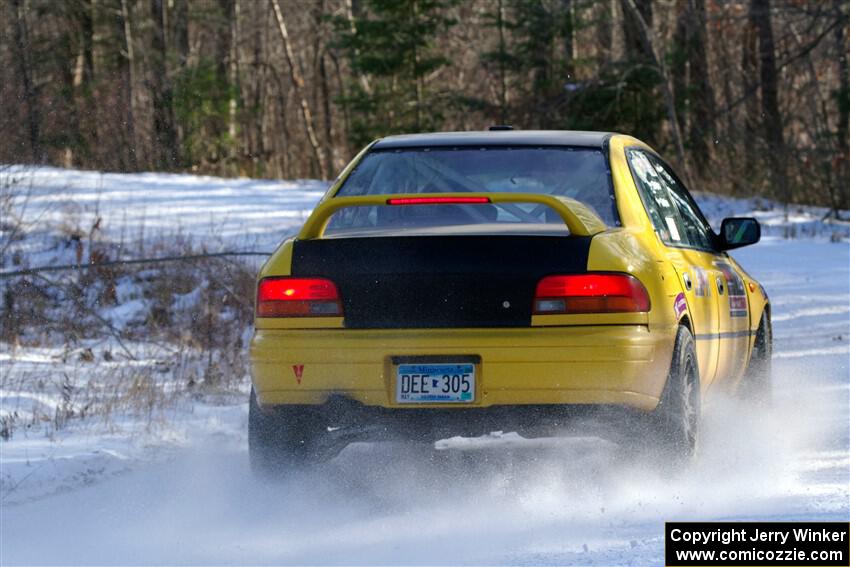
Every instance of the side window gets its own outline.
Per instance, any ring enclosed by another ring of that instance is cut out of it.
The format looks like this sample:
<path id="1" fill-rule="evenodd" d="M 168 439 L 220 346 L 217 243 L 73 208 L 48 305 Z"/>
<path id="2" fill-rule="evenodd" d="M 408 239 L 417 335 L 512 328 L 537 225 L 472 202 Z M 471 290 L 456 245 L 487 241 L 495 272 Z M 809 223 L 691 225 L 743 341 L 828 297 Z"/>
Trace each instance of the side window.
<path id="1" fill-rule="evenodd" d="M 660 159 L 653 155 L 638 149 L 630 149 L 627 153 L 635 180 L 654 227 L 665 244 L 676 246 L 685 246 L 709 250 L 713 248 L 709 228 L 690 195 L 668 167 Z"/>
<path id="2" fill-rule="evenodd" d="M 670 196 L 677 206 L 683 223 L 684 233 L 683 239 L 691 246 L 703 249 L 713 249 L 712 242 L 708 226 L 692 198 L 686 189 L 667 166 L 653 155 L 648 157 L 654 164 L 657 171 L 668 187 Z"/>
<path id="3" fill-rule="evenodd" d="M 653 225 L 661 240 L 666 244 L 676 246 L 689 245 L 685 238 L 684 225 L 678 208 L 673 201 L 667 186 L 657 169 L 646 153 L 640 150 L 632 149 L 627 151 L 627 157 L 642 200 Z"/>

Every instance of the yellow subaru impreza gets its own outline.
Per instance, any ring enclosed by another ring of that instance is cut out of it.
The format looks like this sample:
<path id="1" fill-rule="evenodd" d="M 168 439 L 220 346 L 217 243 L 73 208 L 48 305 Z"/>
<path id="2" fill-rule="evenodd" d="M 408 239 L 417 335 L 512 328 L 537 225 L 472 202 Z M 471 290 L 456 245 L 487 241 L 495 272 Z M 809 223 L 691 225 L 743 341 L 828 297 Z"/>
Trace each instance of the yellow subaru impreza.
<path id="1" fill-rule="evenodd" d="M 252 465 L 261 471 L 276 471 L 336 452 L 352 441 L 400 438 L 432 440 L 451 435 L 474 436 L 507 429 L 528 436 L 557 435 L 578 417 L 603 414 L 614 430 L 634 430 L 634 418 L 650 426 L 642 436 L 677 459 L 691 455 L 696 445 L 702 396 L 721 389 L 761 398 L 768 393 L 771 346 L 770 306 L 765 290 L 728 255 L 726 250 L 758 242 L 761 231 L 755 218 L 727 218 L 716 235 L 672 168 L 644 142 L 621 134 L 560 131 L 498 131 L 393 136 L 374 141 L 345 168 L 295 237 L 284 241 L 260 271 L 256 296 L 255 331 L 251 345 L 253 388 L 250 401 L 249 442 Z"/>

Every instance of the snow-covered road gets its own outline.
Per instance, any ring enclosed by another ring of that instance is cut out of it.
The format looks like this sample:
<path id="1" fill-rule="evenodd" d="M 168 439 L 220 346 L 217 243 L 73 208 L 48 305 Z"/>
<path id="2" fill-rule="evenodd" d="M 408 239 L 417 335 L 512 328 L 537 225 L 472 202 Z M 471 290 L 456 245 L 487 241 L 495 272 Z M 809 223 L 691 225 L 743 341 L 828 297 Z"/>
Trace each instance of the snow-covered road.
<path id="1" fill-rule="evenodd" d="M 850 520 L 850 308 L 850 249 L 846 242 L 769 240 L 734 254 L 767 287 L 774 303 L 776 344 L 774 408 L 760 411 L 720 399 L 706 410 L 704 442 L 697 462 L 683 477 L 671 481 L 618 458 L 610 445 L 591 439 L 517 443 L 494 438 L 473 460 L 457 457 L 431 462 L 428 452 L 399 445 L 354 445 L 325 467 L 273 486 L 256 482 L 249 474 L 245 439 L 246 407 L 226 406 L 215 416 L 216 430 L 200 427 L 188 433 L 189 442 L 157 459 L 133 462 L 117 474 L 42 499 L 2 506 L 0 560 L 2 564 L 367 563 L 659 564 L 663 551 L 664 520 L 777 519 Z"/>

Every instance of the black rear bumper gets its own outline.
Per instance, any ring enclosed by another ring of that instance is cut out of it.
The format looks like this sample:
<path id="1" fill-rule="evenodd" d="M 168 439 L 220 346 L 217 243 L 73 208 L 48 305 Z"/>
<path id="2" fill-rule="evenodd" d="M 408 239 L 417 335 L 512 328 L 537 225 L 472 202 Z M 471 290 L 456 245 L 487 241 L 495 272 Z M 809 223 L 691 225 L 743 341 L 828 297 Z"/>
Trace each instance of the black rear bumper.
<path id="1" fill-rule="evenodd" d="M 339 395 L 319 406 L 281 406 L 270 411 L 282 413 L 283 422 L 298 422 L 298 427 L 307 427 L 323 436 L 345 438 L 347 442 L 366 441 L 408 440 L 429 442 L 456 436 L 476 437 L 496 431 L 515 432 L 525 437 L 596 436 L 618 442 L 648 415 L 637 410 L 620 406 L 580 405 L 521 405 L 466 408 L 388 408 L 369 406 Z"/>

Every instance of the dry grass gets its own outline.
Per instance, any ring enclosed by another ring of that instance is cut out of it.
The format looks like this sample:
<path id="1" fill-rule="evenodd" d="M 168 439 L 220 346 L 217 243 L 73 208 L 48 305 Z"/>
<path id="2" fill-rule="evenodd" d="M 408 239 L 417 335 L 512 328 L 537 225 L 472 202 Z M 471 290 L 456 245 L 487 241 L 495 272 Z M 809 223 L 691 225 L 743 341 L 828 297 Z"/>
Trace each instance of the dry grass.
<path id="1" fill-rule="evenodd" d="M 176 403 L 194 397 L 238 392 L 248 377 L 246 337 L 252 322 L 256 264 L 242 259 L 212 258 L 195 261 L 145 264 L 140 266 L 95 266 L 88 269 L 0 279 L 0 356 L 6 356 L 0 371 L 0 386 L 6 398 L 21 401 L 0 405 L 0 439 L 10 439 L 19 428 L 34 429 L 50 435 L 74 422 L 97 419 L 110 426 L 129 415 L 155 425 Z M 100 218 L 95 217 L 83 230 L 79 219 L 69 219 L 58 227 L 29 230 L 18 216 L 3 216 L 9 224 L 0 232 L 1 268 L 19 265 L 29 237 L 51 243 L 57 256 L 74 259 L 80 263 L 99 264 L 145 253 L 145 257 L 203 254 L 205 250 L 187 238 L 159 239 L 156 244 L 130 241 L 108 242 L 103 236 Z M 49 353 L 36 364 L 27 359 L 27 353 Z"/>

